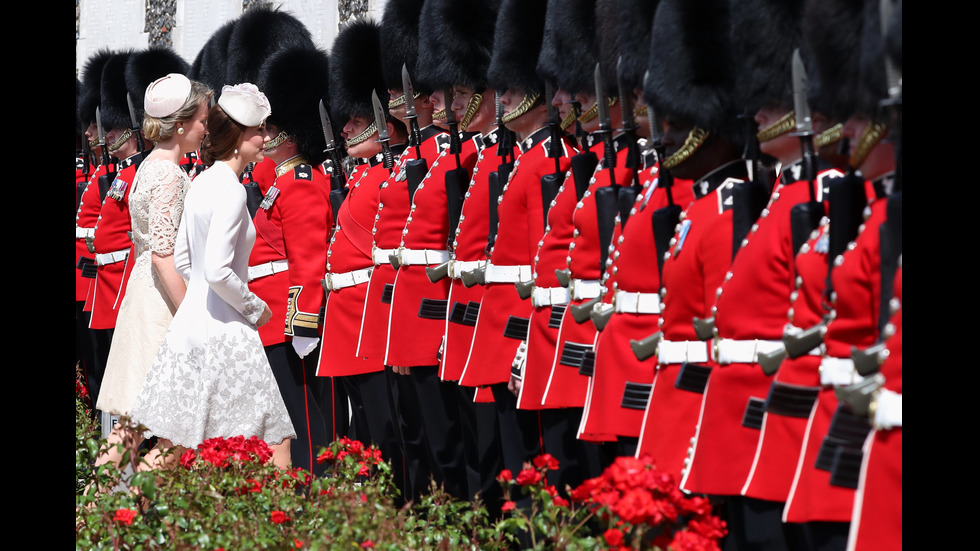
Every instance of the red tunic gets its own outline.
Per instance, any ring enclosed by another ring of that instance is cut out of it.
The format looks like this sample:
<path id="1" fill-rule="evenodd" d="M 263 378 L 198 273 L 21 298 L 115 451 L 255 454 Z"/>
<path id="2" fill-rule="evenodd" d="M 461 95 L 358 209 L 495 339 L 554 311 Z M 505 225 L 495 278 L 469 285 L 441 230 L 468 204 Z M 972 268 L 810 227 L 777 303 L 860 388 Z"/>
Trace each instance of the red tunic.
<path id="1" fill-rule="evenodd" d="M 331 237 L 327 253 L 326 274 L 345 274 L 374 267 L 371 253 L 373 241 L 371 231 L 378 208 L 378 193 L 381 185 L 391 173 L 373 158 L 370 165 L 360 165 L 348 181 L 348 193 L 337 214 L 337 226 Z M 361 327 L 363 306 L 368 286 L 366 282 L 333 290 L 327 295 L 324 319 L 324 338 L 330 340 L 332 346 L 320 348 L 317 376 L 343 376 L 382 371 L 384 366 L 380 358 L 367 358 L 356 355 L 358 337 Z"/>
<path id="2" fill-rule="evenodd" d="M 468 189 L 465 196 L 453 244 L 453 261 L 458 262 L 470 262 L 485 261 L 487 257 L 486 250 L 489 232 L 489 175 L 498 169 L 501 160 L 497 153 L 497 129 L 483 137 L 484 148 L 479 152 Z M 459 381 L 470 349 L 475 326 L 457 322 L 447 316 L 444 345 L 439 372 L 441 380 Z M 448 313 L 481 304 L 485 287 L 477 285 L 467 288 L 458 276 L 451 279 L 448 300 Z"/>
<path id="3" fill-rule="evenodd" d="M 131 268 L 130 255 L 134 246 L 127 233 L 131 230 L 131 221 L 128 201 L 137 167 L 134 156 L 119 163 L 119 171 L 102 205 L 100 216 L 95 226 L 93 241 L 96 255 L 112 255 L 112 259 L 107 259 L 105 264 L 98 266 L 94 285 L 92 315 L 90 327 L 94 329 L 113 329 L 124 292 L 123 278 Z"/>
<path id="4" fill-rule="evenodd" d="M 250 271 L 271 262 L 286 260 L 289 266 L 286 270 L 249 281 L 249 288 L 268 304 L 273 313 L 272 320 L 258 329 L 265 347 L 284 342 L 291 336 L 320 337 L 317 321 L 325 298 L 320 281 L 326 264 L 326 246 L 333 223 L 333 216 L 329 201 L 330 178 L 298 157 L 286 161 L 276 168 L 278 174 L 273 183 L 263 173 L 264 167 L 252 171 L 262 193 L 268 196 L 273 184 L 279 193 L 267 208 L 259 208 L 253 219 L 257 235 L 249 260 Z"/>
<path id="5" fill-rule="evenodd" d="M 745 239 L 717 296 L 715 322 L 717 338 L 735 341 L 767 341 L 781 343 L 795 281 L 793 241 L 790 212 L 793 207 L 811 200 L 810 183 L 793 177 L 798 170 L 788 166 L 782 173 L 768 204 Z M 761 433 L 758 428 L 743 426 L 743 418 L 750 399 L 765 401 L 773 380 L 764 373 L 756 361 L 727 362 L 723 360 L 712 372 L 703 399 L 701 417 L 690 469 L 685 481 L 685 490 L 718 495 L 739 495 L 750 473 Z M 813 184 L 816 200 L 823 202 L 823 180 L 844 175 L 838 170 L 821 172 Z"/>
<path id="6" fill-rule="evenodd" d="M 630 340 L 640 340 L 659 330 L 660 315 L 655 313 L 616 312 L 612 314 L 597 340 L 595 366 L 580 438 L 591 440 L 608 440 L 620 436 L 639 437 L 641 430 L 646 403 L 633 400 L 624 402 L 625 391 L 634 384 L 651 386 L 656 372 L 656 358 L 638 361 L 630 346 Z M 659 293 L 660 285 L 652 220 L 653 213 L 669 204 L 666 190 L 657 186 L 657 170 L 655 166 L 645 176 L 644 188 L 632 210 L 628 223 L 614 242 L 616 248 L 611 254 L 607 282 L 608 291 L 604 301 L 611 303 L 614 292 L 642 293 L 655 296 Z M 685 207 L 695 200 L 690 182 L 676 180 L 670 190 L 675 204 Z"/>
<path id="7" fill-rule="evenodd" d="M 76 214 L 76 268 L 82 256 L 94 261 L 94 254 L 88 250 L 85 235 L 92 236 L 101 210 L 102 201 L 99 195 L 98 178 L 106 173 L 106 166 L 100 165 L 93 173 L 86 186 L 81 198 Z M 76 302 L 82 302 L 86 300 L 94 280 L 82 277 L 81 270 L 76 269 L 76 285 L 75 290 Z M 91 311 L 89 306 L 85 311 Z"/>
<path id="8" fill-rule="evenodd" d="M 427 366 L 440 364 L 440 352 L 445 334 L 450 279 L 444 278 L 432 284 L 425 269 L 443 262 L 433 261 L 427 264 L 402 264 L 398 271 L 393 292 L 389 325 L 388 344 L 385 363 L 389 365 L 408 366 Z M 439 153 L 433 158 L 427 158 L 429 171 L 415 193 L 409 215 L 405 222 L 400 247 L 410 250 L 448 251 L 449 236 L 447 192 L 445 183 L 446 173 L 459 167 L 464 169 L 468 178 L 476 162 L 478 147 L 474 140 L 463 141 L 458 166 L 456 156 L 448 152 L 449 134 L 440 134 L 435 137 Z M 442 312 L 438 317 L 432 309 Z"/>
<path id="9" fill-rule="evenodd" d="M 836 299 L 833 303 L 835 314 L 828 326 L 825 338 L 826 356 L 834 358 L 850 358 L 852 347 L 864 349 L 873 345 L 877 339 L 880 297 L 880 240 L 879 227 L 886 217 L 886 199 L 879 199 L 870 204 L 870 213 L 852 247 L 837 259 L 831 276 Z M 833 387 L 828 385 L 821 388 L 816 405 L 810 417 L 803 446 L 803 454 L 798 464 L 783 520 L 790 522 L 831 521 L 850 522 L 855 494 L 853 490 L 829 484 L 831 472 L 815 468 L 816 458 L 838 404 Z"/>
<path id="10" fill-rule="evenodd" d="M 731 193 L 731 186 L 745 180 L 745 165 L 737 160 L 717 169 L 690 187 L 695 199 L 683 213 L 662 269 L 661 328 L 664 340 L 677 343 L 689 341 L 691 348 L 707 350 L 707 343 L 699 343 L 692 324 L 693 318 L 710 318 L 716 291 L 729 267 L 732 254 L 732 213 L 727 199 Z M 680 476 L 691 437 L 695 434 L 702 394 L 676 388 L 675 381 L 681 367 L 681 362 L 661 364 L 655 374 L 647 407 L 644 413 L 637 456 L 650 455 L 660 470 Z M 692 362 L 711 366 L 711 362 L 692 357 Z"/>
<path id="11" fill-rule="evenodd" d="M 360 357 L 384 359 L 386 354 L 391 299 L 396 273 L 387 256 L 374 258 L 375 263 L 364 304 L 361 331 L 359 337 L 357 353 Z M 373 251 L 384 250 L 393 251 L 400 246 L 404 228 L 411 209 L 404 164 L 416 158 L 416 148 L 409 146 L 398 159 L 392 172 L 380 187 L 378 210 L 372 230 L 373 238 Z M 431 160 L 438 156 L 438 145 L 434 137 L 439 134 L 446 135 L 433 126 L 423 129 L 423 140 L 420 146 L 422 157 Z"/>
<path id="12" fill-rule="evenodd" d="M 547 156 L 549 137 L 547 128 L 541 128 L 520 143 L 522 154 L 515 164 L 498 205 L 498 226 L 495 243 L 490 255 L 490 262 L 496 266 L 526 266 L 529 271 L 544 231 L 544 220 L 540 178 L 555 171 L 555 161 Z M 513 282 L 488 282 L 479 313 L 472 343 L 466 365 L 462 374 L 460 384 L 467 386 L 480 386 L 508 382 L 517 349 L 524 339 L 505 337 L 504 332 L 511 317 L 529 319 L 533 308 L 531 302 L 521 299 Z M 568 170 L 567 156 L 560 161 L 560 170 Z"/>
<path id="13" fill-rule="evenodd" d="M 902 426 L 889 429 L 882 428 L 872 431 L 864 450 L 864 460 L 856 496 L 849 540 L 849 550 L 901 549 L 903 528 L 902 517 Z M 902 296 L 902 269 L 899 265 L 894 282 L 895 296 L 900 305 L 889 322 L 896 332 L 885 342 L 889 354 L 879 371 L 885 378 L 883 389 L 902 395 L 902 311 L 900 303 Z"/>

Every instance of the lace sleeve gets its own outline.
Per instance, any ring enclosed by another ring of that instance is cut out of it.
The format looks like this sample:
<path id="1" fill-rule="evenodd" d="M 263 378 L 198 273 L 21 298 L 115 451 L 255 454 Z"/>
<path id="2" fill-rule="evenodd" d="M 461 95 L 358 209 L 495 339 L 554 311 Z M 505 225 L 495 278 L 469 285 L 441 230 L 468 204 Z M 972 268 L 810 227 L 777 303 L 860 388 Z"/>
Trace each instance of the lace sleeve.
<path id="1" fill-rule="evenodd" d="M 152 176 L 150 193 L 148 222 L 149 224 L 150 248 L 152 252 L 164 256 L 173 254 L 180 221 L 183 210 L 183 201 L 186 193 L 188 179 L 181 169 L 176 165 L 166 166 L 170 163 L 157 163 Z"/>

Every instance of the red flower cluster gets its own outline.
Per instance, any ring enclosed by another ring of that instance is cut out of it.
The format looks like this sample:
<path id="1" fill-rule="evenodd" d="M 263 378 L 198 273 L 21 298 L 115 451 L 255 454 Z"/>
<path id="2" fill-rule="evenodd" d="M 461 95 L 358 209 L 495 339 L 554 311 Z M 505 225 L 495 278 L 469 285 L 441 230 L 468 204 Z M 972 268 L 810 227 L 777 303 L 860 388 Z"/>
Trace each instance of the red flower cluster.
<path id="1" fill-rule="evenodd" d="M 380 449 L 376 447 L 366 447 L 363 442 L 345 437 L 343 437 L 334 442 L 317 457 L 317 463 L 332 463 L 343 460 L 347 455 L 355 458 L 359 466 L 359 470 L 357 474 L 361 476 L 368 476 L 371 472 L 371 467 L 378 465 L 383 461 Z"/>
<path id="2" fill-rule="evenodd" d="M 112 520 L 118 522 L 122 524 L 131 525 L 137 513 L 135 510 L 125 509 L 117 509 Z"/>
<path id="3" fill-rule="evenodd" d="M 76 378 L 76 394 L 81 398 L 86 398 L 89 396 L 89 392 L 87 386 L 81 381 Z"/>
<path id="4" fill-rule="evenodd" d="M 292 520 L 285 512 L 276 510 L 271 512 L 270 519 L 274 524 L 279 524 Z"/>
<path id="5" fill-rule="evenodd" d="M 255 461 L 262 465 L 270 460 L 273 454 L 271 447 L 264 441 L 254 436 L 247 439 L 242 435 L 230 438 L 214 438 L 206 440 L 199 445 L 197 454 L 205 461 L 217 467 L 227 467 L 230 461 L 250 462 Z M 180 465 L 185 468 L 190 468 L 195 464 L 196 456 L 194 451 L 188 450 L 181 457 L 179 461 Z"/>
<path id="6" fill-rule="evenodd" d="M 669 545 L 676 550 L 685 549 L 718 549 L 717 540 L 726 533 L 724 522 L 711 514 L 711 506 L 704 497 L 688 497 L 678 487 L 672 475 L 656 471 L 648 458 L 619 457 L 599 477 L 588 480 L 573 490 L 571 496 L 574 501 L 584 503 L 612 525 L 622 520 L 634 526 L 643 525 L 662 528 L 652 545 L 665 548 Z M 607 530 L 607 542 L 614 546 L 619 545 L 609 540 L 610 534 L 614 540 L 616 535 Z"/>

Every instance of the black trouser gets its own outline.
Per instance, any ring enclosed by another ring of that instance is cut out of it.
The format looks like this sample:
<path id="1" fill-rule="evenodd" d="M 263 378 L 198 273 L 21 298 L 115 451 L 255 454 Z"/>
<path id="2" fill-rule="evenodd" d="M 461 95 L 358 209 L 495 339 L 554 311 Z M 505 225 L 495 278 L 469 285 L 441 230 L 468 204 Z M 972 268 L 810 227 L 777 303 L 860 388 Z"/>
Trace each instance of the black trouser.
<path id="1" fill-rule="evenodd" d="M 542 452 L 540 415 L 538 411 L 516 409 L 517 398 L 507 387 L 507 383 L 498 383 L 491 386 L 497 413 L 503 461 L 503 467 L 510 470 L 515 477 L 522 468 L 525 462 L 531 461 Z M 520 506 L 523 500 L 516 500 Z"/>
<path id="2" fill-rule="evenodd" d="M 456 385 L 460 395 L 459 405 L 463 428 L 464 444 L 468 478 L 468 499 L 472 501 L 479 497 L 485 504 L 492 517 L 499 516 L 499 510 L 502 503 L 502 489 L 496 478 L 502 468 L 502 455 L 496 410 L 493 403 L 474 403 L 476 388 Z"/>
<path id="3" fill-rule="evenodd" d="M 331 392 L 323 393 L 323 387 L 331 388 L 334 384 L 331 378 L 316 377 L 316 362 L 299 358 L 290 341 L 265 347 L 266 353 L 297 436 L 291 440 L 291 461 L 293 467 L 305 469 L 317 476 L 322 475 L 325 467 L 315 461 L 320 448 L 325 447 L 334 440 L 333 403 L 321 403 L 325 396 L 332 396 Z M 307 358 L 315 357 L 313 352 Z M 340 419 L 343 423 L 347 423 L 345 419 Z"/>
<path id="4" fill-rule="evenodd" d="M 766 550 L 779 551 L 786 550 L 793 551 L 810 548 L 802 525 L 782 522 L 782 513 L 786 503 L 763 500 L 744 496 L 725 496 L 725 503 L 723 509 L 723 518 L 727 523 L 729 532 L 724 541 L 723 549 L 727 551 Z M 847 533 L 845 528 L 844 535 L 845 542 Z"/>
<path id="5" fill-rule="evenodd" d="M 401 451 L 394 428 L 388 402 L 386 377 L 384 371 L 373 372 L 334 378 L 342 383 L 351 405 L 351 423 L 350 436 L 368 445 L 375 445 L 380 449 L 384 460 L 390 462 L 393 470 L 402 467 Z"/>
<path id="6" fill-rule="evenodd" d="M 541 418 L 543 450 L 556 458 L 559 462 L 558 470 L 548 472 L 548 483 L 554 485 L 561 495 L 568 497 L 566 487 L 575 488 L 587 479 L 601 475 L 599 448 L 596 444 L 580 440 L 576 436 L 583 412 L 583 408 L 560 408 L 558 409 L 544 409 L 540 411 Z"/>
<path id="7" fill-rule="evenodd" d="M 395 464 L 393 468 L 396 485 L 400 489 L 404 500 L 418 501 L 421 496 L 427 492 L 432 473 L 429 461 L 429 446 L 426 440 L 416 386 L 412 376 L 395 374 L 390 366 L 386 366 L 385 371 L 388 383 L 390 414 L 401 449 L 403 460 L 400 477 Z"/>
<path id="8" fill-rule="evenodd" d="M 412 366 L 411 376 L 416 386 L 425 436 L 429 445 L 430 463 L 433 475 L 438 483 L 442 483 L 448 493 L 459 499 L 468 499 L 467 468 L 464 451 L 463 425 L 460 415 L 458 383 L 442 381 L 438 375 L 438 366 Z"/>

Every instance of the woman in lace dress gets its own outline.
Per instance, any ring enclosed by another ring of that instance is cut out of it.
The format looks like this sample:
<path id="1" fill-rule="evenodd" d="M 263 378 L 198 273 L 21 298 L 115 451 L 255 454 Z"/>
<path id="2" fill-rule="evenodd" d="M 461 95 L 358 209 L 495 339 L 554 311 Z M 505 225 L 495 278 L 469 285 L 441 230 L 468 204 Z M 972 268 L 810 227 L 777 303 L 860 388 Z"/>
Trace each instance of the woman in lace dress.
<path id="1" fill-rule="evenodd" d="M 191 448 L 213 437 L 256 436 L 275 446 L 274 462 L 281 467 L 289 466 L 289 439 L 296 435 L 256 328 L 271 319 L 272 311 L 265 302 L 247 288 L 248 260 L 256 235 L 246 204 L 246 191 L 239 178 L 247 165 L 263 159 L 263 145 L 270 140 L 263 122 L 272 110 L 266 97 L 251 83 L 223 87 L 218 103 L 208 111 L 208 134 L 201 151 L 205 164 L 214 164 L 195 179 L 193 187 L 188 193 L 175 247 L 176 271 L 188 281 L 186 295 L 164 339 L 131 411 L 132 420 L 147 427 L 147 435 L 157 435 L 164 444 Z"/>
<path id="2" fill-rule="evenodd" d="M 199 148 L 206 132 L 207 107 L 212 91 L 206 86 L 175 73 L 152 82 L 147 88 L 144 101 L 145 115 L 143 130 L 145 137 L 154 142 L 155 147 L 138 168 L 130 195 L 133 240 L 136 247 L 135 263 L 127 284 L 127 292 L 120 307 L 97 409 L 115 416 L 128 415 L 173 317 L 185 294 L 185 282 L 175 270 L 173 252 L 185 194 L 191 182 L 178 163 L 184 155 Z M 125 436 L 138 437 L 125 427 L 116 424 L 109 436 L 109 446 L 96 461 L 96 465 L 123 461 L 116 444 L 123 442 Z"/>

